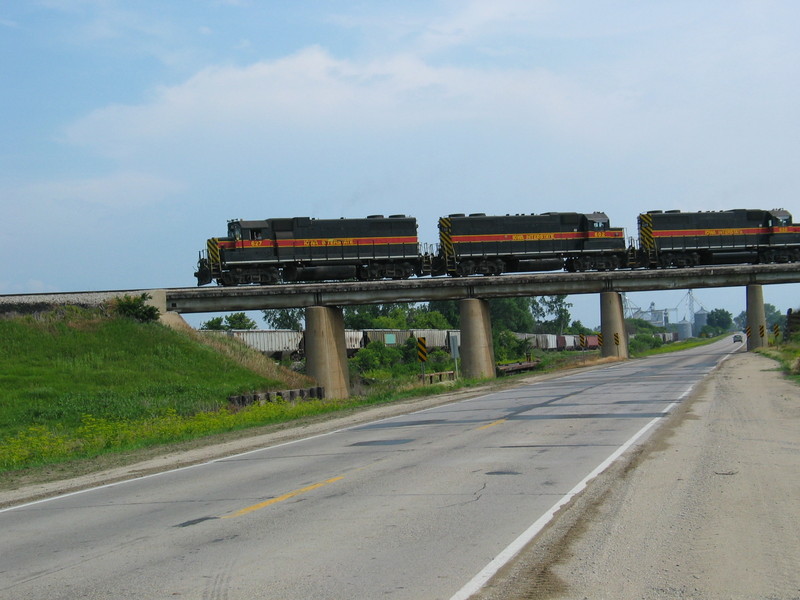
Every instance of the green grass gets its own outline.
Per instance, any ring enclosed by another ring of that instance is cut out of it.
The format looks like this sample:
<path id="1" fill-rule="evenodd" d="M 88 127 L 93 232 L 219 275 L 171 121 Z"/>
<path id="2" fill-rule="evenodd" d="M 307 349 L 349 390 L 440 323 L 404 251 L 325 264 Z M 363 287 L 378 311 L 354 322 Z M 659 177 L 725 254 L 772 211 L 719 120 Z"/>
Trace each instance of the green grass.
<path id="1" fill-rule="evenodd" d="M 111 319 L 37 323 L 32 318 L 0 321 L 0 387 L 0 440 L 30 425 L 58 424 L 64 427 L 80 426 L 84 415 L 110 419 L 139 419 L 156 417 L 170 410 L 184 416 L 220 408 L 230 394 L 253 389 L 269 389 L 281 383 L 255 374 L 229 359 L 223 359 L 210 348 L 199 345 L 188 337 L 157 324 L 144 324 L 126 319 Z"/>
<path id="2" fill-rule="evenodd" d="M 238 345 L 223 352 L 198 342 L 193 336 L 153 323 L 142 323 L 126 318 L 108 318 L 98 311 L 72 309 L 58 313 L 0 320 L 0 442 L 0 470 L 14 469 L 76 457 L 83 457 L 114 449 L 122 449 L 244 427 L 253 422 L 262 423 L 285 417 L 286 407 L 272 406 L 272 415 L 263 410 L 240 415 L 227 410 L 227 396 L 250 391 L 302 387 L 309 384 L 285 377 L 275 367 L 246 368 L 235 354 L 249 353 Z M 273 364 L 251 351 L 249 361 Z M 231 342 L 219 341 L 224 351 Z"/>
<path id="3" fill-rule="evenodd" d="M 780 345 L 759 349 L 759 352 L 779 362 L 781 369 L 788 379 L 800 385 L 800 334 L 796 334 Z"/>
<path id="4" fill-rule="evenodd" d="M 126 318 L 111 318 L 101 312 L 71 308 L 48 314 L 0 320 L 0 448 L 0 472 L 8 473 L 116 452 L 189 440 L 221 433 L 282 422 L 474 385 L 472 381 L 460 381 L 447 388 L 432 386 L 424 390 L 414 389 L 414 377 L 379 385 L 363 396 L 344 400 L 315 400 L 296 402 L 273 402 L 237 410 L 228 406 L 227 397 L 245 392 L 307 387 L 313 384 L 306 377 L 282 368 L 237 341 L 221 336 L 205 336 L 192 332 L 178 332 L 157 323 L 142 323 Z"/>
<path id="5" fill-rule="evenodd" d="M 731 336 L 727 335 L 720 336 L 713 338 L 691 338 L 686 340 L 664 344 L 658 347 L 634 352 L 630 352 L 631 357 L 642 357 L 659 354 L 675 352 L 689 349 L 709 344 L 723 338 Z"/>

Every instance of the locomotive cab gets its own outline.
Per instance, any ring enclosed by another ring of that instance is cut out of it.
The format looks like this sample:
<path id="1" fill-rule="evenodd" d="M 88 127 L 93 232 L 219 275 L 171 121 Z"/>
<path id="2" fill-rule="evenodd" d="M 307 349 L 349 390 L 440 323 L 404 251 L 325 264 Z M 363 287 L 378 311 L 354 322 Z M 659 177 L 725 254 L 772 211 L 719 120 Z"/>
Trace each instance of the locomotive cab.
<path id="1" fill-rule="evenodd" d="M 773 209 L 768 212 L 767 226 L 769 230 L 769 250 L 761 252 L 763 259 L 772 262 L 789 262 L 800 261 L 800 225 L 792 223 L 792 215 L 784 209 Z"/>
<path id="2" fill-rule="evenodd" d="M 609 229 L 610 223 L 608 216 L 604 213 L 597 213 L 586 214 L 587 230 L 596 231 L 604 231 Z"/>

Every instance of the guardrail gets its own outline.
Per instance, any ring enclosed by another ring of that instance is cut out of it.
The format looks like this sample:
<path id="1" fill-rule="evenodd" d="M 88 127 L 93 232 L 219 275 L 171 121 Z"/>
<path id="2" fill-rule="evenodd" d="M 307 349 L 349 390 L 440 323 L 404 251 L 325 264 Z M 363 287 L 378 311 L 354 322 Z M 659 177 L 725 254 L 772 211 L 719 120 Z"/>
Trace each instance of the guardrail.
<path id="1" fill-rule="evenodd" d="M 444 372 L 427 373 L 419 375 L 420 381 L 426 384 L 432 384 L 438 382 L 451 381 L 455 380 L 455 371 L 442 371 Z"/>

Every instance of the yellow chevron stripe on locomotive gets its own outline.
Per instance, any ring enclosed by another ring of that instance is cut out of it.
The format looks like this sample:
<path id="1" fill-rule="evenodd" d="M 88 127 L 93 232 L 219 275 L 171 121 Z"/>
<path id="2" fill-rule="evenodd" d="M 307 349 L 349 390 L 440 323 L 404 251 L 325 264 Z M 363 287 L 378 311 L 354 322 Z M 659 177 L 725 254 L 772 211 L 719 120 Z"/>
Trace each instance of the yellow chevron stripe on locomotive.
<path id="1" fill-rule="evenodd" d="M 642 250 L 653 251 L 656 249 L 653 231 L 653 218 L 651 214 L 643 213 L 638 216 L 639 237 Z"/>
<path id="2" fill-rule="evenodd" d="M 452 273 L 456 270 L 455 250 L 452 239 L 452 223 L 450 218 L 446 217 L 441 217 L 438 222 L 440 250 L 443 255 L 446 271 Z"/>
<path id="3" fill-rule="evenodd" d="M 207 241 L 207 257 L 211 273 L 215 276 L 221 273 L 221 259 L 219 243 L 219 238 L 209 238 Z"/>

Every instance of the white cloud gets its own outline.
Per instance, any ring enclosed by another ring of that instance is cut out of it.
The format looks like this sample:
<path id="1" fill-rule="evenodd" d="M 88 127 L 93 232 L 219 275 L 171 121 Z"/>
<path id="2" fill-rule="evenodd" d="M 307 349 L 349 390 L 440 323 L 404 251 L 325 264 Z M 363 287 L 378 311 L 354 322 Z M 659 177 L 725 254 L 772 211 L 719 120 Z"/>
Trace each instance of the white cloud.
<path id="1" fill-rule="evenodd" d="M 151 145 L 205 132 L 213 139 L 235 137 L 254 131 L 311 130 L 322 135 L 345 130 L 355 135 L 408 128 L 472 121 L 525 129 L 536 127 L 591 138 L 630 107 L 631 98 L 614 90 L 606 95 L 543 69 L 484 69 L 465 67 L 433 66 L 412 55 L 400 55 L 362 62 L 335 58 L 319 47 L 311 47 L 285 58 L 245 66 L 209 67 L 181 84 L 160 89 L 149 103 L 136 106 L 119 105 L 100 109 L 66 128 L 65 140 L 117 157 L 146 152 Z"/>
<path id="2" fill-rule="evenodd" d="M 610 164 L 627 182 L 608 179 L 616 188 L 644 187 L 652 197 L 664 193 L 692 206 L 701 198 L 723 206 L 768 184 L 772 193 L 785 197 L 798 177 L 789 171 L 798 125 L 796 61 L 788 59 L 799 50 L 787 30 L 741 2 L 722 15 L 709 8 L 672 10 L 669 4 L 658 4 L 651 12 L 618 10 L 607 16 L 599 9 L 560 8 L 558 3 L 506 0 L 496 3 L 450 2 L 451 13 L 434 19 L 399 41 L 394 50 L 362 58 L 337 56 L 317 45 L 284 57 L 245 65 L 219 65 L 205 68 L 181 83 L 157 89 L 145 103 L 101 108 L 65 128 L 63 140 L 144 170 L 164 165 L 175 172 L 193 163 L 234 170 L 238 160 L 274 169 L 277 158 L 286 169 L 308 170 L 325 150 L 347 146 L 364 155 L 380 147 L 387 159 L 412 166 L 421 157 L 452 147 L 454 155 L 465 151 L 464 140 L 476 140 L 470 158 L 475 164 L 520 165 L 556 154 L 561 164 L 542 175 L 557 178 L 574 169 L 582 173 Z M 504 61 L 501 51 L 490 61 L 441 60 L 442 50 L 479 43 L 497 49 L 505 31 L 513 33 L 519 49 L 526 38 L 543 50 L 556 38 L 555 62 L 545 53 L 533 53 L 524 60 Z M 336 155 L 324 157 L 330 173 L 342 167 Z M 405 147 L 405 157 L 388 149 L 386 139 Z M 515 175 L 527 185 L 531 169 L 520 169 Z M 352 190 L 369 184 L 353 174 Z M 431 167 L 430 161 L 415 168 L 418 172 Z M 412 32 L 408 21 L 397 29 Z M 577 175 L 573 187 L 587 181 Z"/>
<path id="3" fill-rule="evenodd" d="M 184 183 L 150 174 L 133 172 L 120 172 L 107 175 L 90 178 L 43 182 L 28 185 L 10 193 L 21 201 L 45 205 L 71 207 L 93 205 L 115 208 L 141 207 L 159 203 L 174 194 L 182 192 L 186 187 Z"/>

